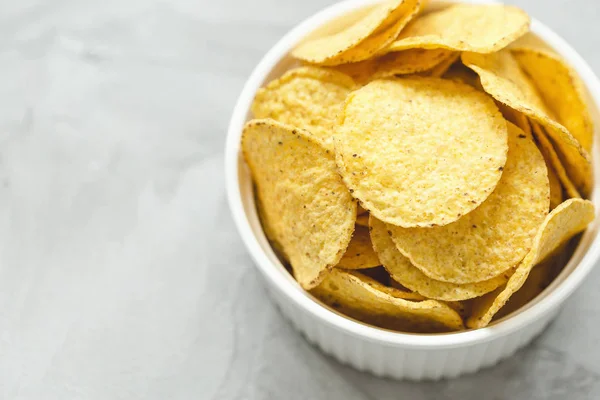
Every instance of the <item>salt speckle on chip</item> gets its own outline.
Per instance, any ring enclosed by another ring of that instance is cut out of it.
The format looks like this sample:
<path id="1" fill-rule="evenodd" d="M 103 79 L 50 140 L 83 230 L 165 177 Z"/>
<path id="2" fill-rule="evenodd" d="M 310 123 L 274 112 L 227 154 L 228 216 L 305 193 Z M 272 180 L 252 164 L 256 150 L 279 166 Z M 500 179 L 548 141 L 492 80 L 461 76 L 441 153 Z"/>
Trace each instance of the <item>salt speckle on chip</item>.
<path id="1" fill-rule="evenodd" d="M 380 261 L 389 273 L 392 279 L 407 288 L 428 298 L 446 301 L 456 301 L 470 299 L 481 296 L 494 290 L 506 282 L 511 274 L 503 274 L 486 281 L 464 284 L 460 284 L 438 281 L 427 276 L 412 264 L 410 260 L 402 255 L 391 238 L 385 223 L 371 217 L 371 234 L 372 242 Z"/>
<path id="2" fill-rule="evenodd" d="M 289 258 L 295 277 L 304 288 L 309 289 L 319 284 L 327 270 L 338 264 L 351 240 L 356 218 L 356 203 L 352 198 L 337 172 L 333 156 L 307 132 L 269 119 L 251 121 L 246 124 L 242 137 L 242 151 L 255 180 L 257 195 L 262 205 L 263 222 Z"/>
<path id="3" fill-rule="evenodd" d="M 579 191 L 586 195 L 591 191 L 592 179 L 590 157 L 588 153 L 566 128 L 555 120 L 550 111 L 543 101 L 530 79 L 525 75 L 509 50 L 504 50 L 493 54 L 462 53 L 462 61 L 479 75 L 483 89 L 497 100 L 522 113 L 543 126 L 556 145 L 556 150 L 562 155 L 564 166 Z"/>
<path id="4" fill-rule="evenodd" d="M 393 239 L 401 253 L 426 275 L 437 280 L 460 284 L 484 281 L 496 277 L 518 264 L 530 249 L 537 230 L 549 210 L 549 183 L 545 163 L 532 138 L 509 122 L 509 146 L 508 157 L 501 179 L 493 193 L 477 208 L 454 223 L 445 226 L 426 228 L 404 228 L 387 224 Z"/>
<path id="5" fill-rule="evenodd" d="M 528 32 L 530 20 L 527 14 L 517 7 L 498 4 L 458 4 L 436 12 L 432 13 L 419 18 L 402 31 L 397 40 L 388 47 L 386 51 L 395 51 L 416 48 L 424 48 L 428 49 L 441 48 L 457 51 L 467 51 L 489 53 L 500 50 L 514 40 Z"/>
<path id="6" fill-rule="evenodd" d="M 350 94 L 347 98 L 335 136 L 336 161 L 344 181 L 354 196 L 377 218 L 386 222 L 405 227 L 444 225 L 451 223 L 473 210 L 489 196 L 499 181 L 506 160 L 507 146 L 507 131 L 506 124 L 493 101 L 486 95 L 465 84 L 436 78 L 414 78 L 376 80 Z"/>
<path id="7" fill-rule="evenodd" d="M 577 233 L 582 232 L 594 218 L 594 206 L 590 201 L 581 199 L 570 199 L 563 203 L 555 209 L 546 217 L 537 234 L 531 250 L 520 264 L 505 286 L 479 299 L 474 305 L 473 313 L 467 321 L 467 325 L 472 328 L 480 328 L 488 325 L 492 318 L 506 303 L 513 294 L 518 291 L 525 282 L 533 267 L 538 263 L 542 261 L 556 249 Z"/>
<path id="8" fill-rule="evenodd" d="M 329 69 L 314 67 L 301 67 L 286 72 L 282 77 L 271 82 L 264 88 L 259 89 L 252 105 L 252 112 L 256 118 L 270 118 L 297 127 L 307 130 L 319 139 L 327 147 L 332 149 L 331 144 L 335 123 L 344 101 L 346 97 L 356 86 L 353 80 L 345 74 Z"/>

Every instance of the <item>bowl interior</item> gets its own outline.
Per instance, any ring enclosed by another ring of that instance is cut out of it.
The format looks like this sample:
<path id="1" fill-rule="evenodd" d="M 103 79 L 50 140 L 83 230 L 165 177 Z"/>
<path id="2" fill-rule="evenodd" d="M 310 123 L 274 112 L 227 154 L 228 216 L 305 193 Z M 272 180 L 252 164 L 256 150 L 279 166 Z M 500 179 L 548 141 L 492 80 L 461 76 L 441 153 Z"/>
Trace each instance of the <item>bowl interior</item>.
<path id="1" fill-rule="evenodd" d="M 598 241 L 599 217 L 588 227 L 571 259 L 560 274 L 545 291 L 524 307 L 485 328 L 476 330 L 442 334 L 413 334 L 393 332 L 367 325 L 340 314 L 321 303 L 300 287 L 279 260 L 270 245 L 262 229 L 256 210 L 251 177 L 240 151 L 240 137 L 244 123 L 251 119 L 250 106 L 256 90 L 265 83 L 277 77 L 298 64 L 288 53 L 294 46 L 329 20 L 373 5 L 378 0 L 350 0 L 335 4 L 303 22 L 281 39 L 267 54 L 255 69 L 245 86 L 236 105 L 229 127 L 226 153 L 227 186 L 231 209 L 240 233 L 254 260 L 267 280 L 278 290 L 309 312 L 346 331 L 399 345 L 408 344 L 443 346 L 452 346 L 480 340 L 488 340 L 497 335 L 517 329 L 529 320 L 533 320 L 556 307 L 578 286 L 597 261 L 600 251 L 600 239 Z M 593 150 L 593 165 L 595 184 L 591 199 L 595 204 L 596 210 L 600 210 L 600 200 L 598 194 L 600 183 L 598 129 L 600 125 L 600 83 L 588 65 L 565 41 L 537 20 L 532 20 L 532 31 L 542 38 L 569 62 L 580 75 L 586 87 L 588 100 L 595 126 L 595 142 Z M 491 3 L 484 0 L 470 0 L 471 3 Z M 434 5 L 440 2 L 430 1 Z"/>

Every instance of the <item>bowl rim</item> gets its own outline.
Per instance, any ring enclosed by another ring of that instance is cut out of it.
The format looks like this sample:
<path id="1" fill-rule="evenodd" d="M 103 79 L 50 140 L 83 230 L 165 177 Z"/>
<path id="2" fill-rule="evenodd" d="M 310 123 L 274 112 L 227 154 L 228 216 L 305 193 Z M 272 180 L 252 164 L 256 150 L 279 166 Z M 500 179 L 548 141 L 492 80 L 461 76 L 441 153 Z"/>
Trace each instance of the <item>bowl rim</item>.
<path id="1" fill-rule="evenodd" d="M 443 334 L 415 334 L 396 332 L 375 327 L 352 320 L 323 306 L 291 279 L 282 274 L 263 251 L 252 229 L 244 209 L 239 177 L 240 148 L 241 134 L 255 93 L 275 66 L 306 35 L 332 18 L 357 9 L 380 2 L 382 0 L 344 0 L 328 7 L 307 18 L 288 32 L 266 53 L 248 78 L 234 107 L 228 129 L 225 152 L 225 168 L 226 188 L 229 205 L 233 218 L 241 237 L 253 260 L 271 286 L 305 312 L 334 328 L 358 338 L 391 346 L 418 349 L 443 349 L 468 346 L 488 342 L 515 332 L 536 321 L 554 310 L 564 302 L 582 282 L 600 258 L 600 234 L 596 235 L 578 264 L 552 291 L 531 306 L 488 327 Z M 600 103 L 600 82 L 585 60 L 560 36 L 536 19 L 532 18 L 531 31 L 539 35 L 567 60 L 579 74 L 592 98 L 592 104 L 597 110 Z M 490 4 L 499 2 L 486 0 L 464 0 L 460 3 Z M 599 183 L 594 190 L 591 199 L 598 199 Z M 579 246 L 571 261 L 583 247 Z M 596 140 L 595 153 L 599 147 Z"/>

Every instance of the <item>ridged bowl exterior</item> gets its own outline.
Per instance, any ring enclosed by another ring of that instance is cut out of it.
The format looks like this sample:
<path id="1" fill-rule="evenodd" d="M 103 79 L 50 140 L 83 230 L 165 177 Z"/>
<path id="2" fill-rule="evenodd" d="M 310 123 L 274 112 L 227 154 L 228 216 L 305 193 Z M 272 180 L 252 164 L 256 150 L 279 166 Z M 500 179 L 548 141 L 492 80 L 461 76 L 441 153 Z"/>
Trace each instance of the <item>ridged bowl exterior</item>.
<path id="1" fill-rule="evenodd" d="M 522 329 L 490 341 L 476 344 L 469 344 L 449 349 L 415 349 L 367 341 L 362 338 L 337 329 L 297 307 L 275 291 L 270 291 L 271 296 L 283 316 L 311 343 L 340 362 L 362 371 L 371 373 L 377 376 L 396 379 L 423 380 L 438 380 L 444 378 L 453 378 L 463 374 L 472 373 L 486 367 L 492 366 L 514 354 L 518 350 L 525 346 L 538 336 L 557 314 L 558 309 Z"/>

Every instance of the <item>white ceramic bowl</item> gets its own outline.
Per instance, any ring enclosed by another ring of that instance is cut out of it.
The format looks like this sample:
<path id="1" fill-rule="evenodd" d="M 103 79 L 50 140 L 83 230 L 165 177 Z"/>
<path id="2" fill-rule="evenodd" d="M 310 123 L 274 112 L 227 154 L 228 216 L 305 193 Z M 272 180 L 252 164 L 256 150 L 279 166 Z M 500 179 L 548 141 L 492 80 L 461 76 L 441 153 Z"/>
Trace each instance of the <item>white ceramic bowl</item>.
<path id="1" fill-rule="evenodd" d="M 270 80 L 280 75 L 296 62 L 287 55 L 295 45 L 318 27 L 340 15 L 374 4 L 378 0 L 348 0 L 336 4 L 307 19 L 289 32 L 265 55 L 249 77 L 237 102 L 231 118 L 226 145 L 226 183 L 231 211 L 240 234 L 260 273 L 265 278 L 266 286 L 281 311 L 308 340 L 340 361 L 361 370 L 369 371 L 378 376 L 419 380 L 453 377 L 492 365 L 512 354 L 539 334 L 557 314 L 562 304 L 582 282 L 597 262 L 600 255 L 600 240 L 598 236 L 599 217 L 586 231 L 575 254 L 558 278 L 537 298 L 521 310 L 483 329 L 444 334 L 406 334 L 373 327 L 346 317 L 323 305 L 300 287 L 285 269 L 271 248 L 264 234 L 256 212 L 251 178 L 240 152 L 240 139 L 243 126 L 250 117 L 250 106 L 257 89 Z M 600 117 L 597 106 L 600 102 L 600 82 L 585 61 L 560 37 L 537 20 L 532 21 L 532 30 L 558 51 L 577 71 L 586 85 L 596 127 L 600 126 Z M 598 191 L 600 187 L 598 132 L 594 152 L 595 190 L 591 197 L 600 211 Z M 470 0 L 476 3 L 485 3 L 485 0 Z"/>

